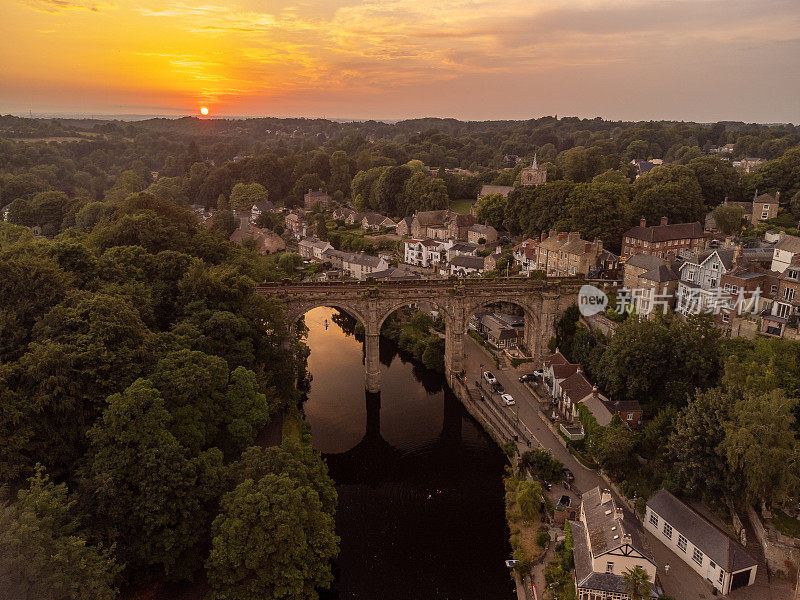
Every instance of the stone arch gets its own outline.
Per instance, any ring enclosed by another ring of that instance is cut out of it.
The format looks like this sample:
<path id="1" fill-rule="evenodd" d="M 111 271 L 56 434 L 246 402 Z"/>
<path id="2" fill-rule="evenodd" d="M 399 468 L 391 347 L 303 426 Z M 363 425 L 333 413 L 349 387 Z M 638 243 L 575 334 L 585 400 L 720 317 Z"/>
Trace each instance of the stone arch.
<path id="1" fill-rule="evenodd" d="M 460 326 L 463 333 L 467 332 L 469 321 L 472 316 L 483 308 L 493 304 L 502 303 L 514 304 L 522 309 L 525 321 L 524 330 L 525 348 L 534 356 L 539 356 L 541 352 L 541 320 L 540 316 L 541 308 L 541 299 L 534 297 L 533 301 L 517 296 L 505 296 L 501 295 L 496 297 L 475 299 L 466 303 L 463 316 L 463 322 Z"/>
<path id="2" fill-rule="evenodd" d="M 330 301 L 321 299 L 319 300 L 298 303 L 294 302 L 288 303 L 286 311 L 287 315 L 287 326 L 291 329 L 293 329 L 301 317 L 311 310 L 322 307 L 328 307 L 343 310 L 355 318 L 364 325 L 366 326 L 367 320 L 365 313 L 361 308 L 350 303 L 336 300 Z"/>
<path id="3" fill-rule="evenodd" d="M 445 317 L 446 328 L 453 320 L 453 315 L 445 303 L 427 298 L 403 298 L 405 299 L 395 301 L 388 305 L 390 307 L 382 309 L 377 321 L 377 329 L 380 331 L 385 320 L 392 314 L 399 309 L 414 303 L 426 303 L 435 306 Z"/>

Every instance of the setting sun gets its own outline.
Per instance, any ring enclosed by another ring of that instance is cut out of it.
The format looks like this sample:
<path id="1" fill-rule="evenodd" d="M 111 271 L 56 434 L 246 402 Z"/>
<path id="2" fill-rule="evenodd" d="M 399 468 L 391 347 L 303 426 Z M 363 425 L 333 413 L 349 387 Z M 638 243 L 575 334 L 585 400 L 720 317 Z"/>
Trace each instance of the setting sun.
<path id="1" fill-rule="evenodd" d="M 208 115 L 209 111 L 210 110 L 206 107 L 202 107 L 199 112 L 203 115 Z"/>

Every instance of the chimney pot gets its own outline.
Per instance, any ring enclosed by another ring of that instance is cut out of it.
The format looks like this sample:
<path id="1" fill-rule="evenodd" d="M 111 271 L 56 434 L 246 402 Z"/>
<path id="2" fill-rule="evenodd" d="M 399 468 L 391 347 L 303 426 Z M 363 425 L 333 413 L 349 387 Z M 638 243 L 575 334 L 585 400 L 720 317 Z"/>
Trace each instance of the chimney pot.
<path id="1" fill-rule="evenodd" d="M 647 226 L 646 221 L 646 219 L 643 215 L 640 219 L 640 225 L 641 227 L 645 227 Z"/>
<path id="2" fill-rule="evenodd" d="M 545 241 L 547 238 L 547 233 L 544 231 L 542 231 L 540 237 L 541 241 Z"/>
<path id="3" fill-rule="evenodd" d="M 668 224 L 668 219 L 666 216 L 662 216 L 661 219 L 660 225 L 663 226 L 664 226 Z"/>

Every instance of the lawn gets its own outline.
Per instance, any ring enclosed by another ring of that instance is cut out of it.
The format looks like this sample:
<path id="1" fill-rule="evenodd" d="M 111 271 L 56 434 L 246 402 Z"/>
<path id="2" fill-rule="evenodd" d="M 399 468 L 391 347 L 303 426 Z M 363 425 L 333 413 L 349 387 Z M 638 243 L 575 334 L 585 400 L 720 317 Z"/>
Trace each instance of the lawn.
<path id="1" fill-rule="evenodd" d="M 772 519 L 773 523 L 780 533 L 791 537 L 800 538 L 800 521 L 779 510 L 774 510 Z"/>
<path id="2" fill-rule="evenodd" d="M 455 200 L 451 203 L 451 209 L 457 213 L 462 214 L 469 214 L 472 205 L 475 199 L 467 198 L 463 198 Z"/>

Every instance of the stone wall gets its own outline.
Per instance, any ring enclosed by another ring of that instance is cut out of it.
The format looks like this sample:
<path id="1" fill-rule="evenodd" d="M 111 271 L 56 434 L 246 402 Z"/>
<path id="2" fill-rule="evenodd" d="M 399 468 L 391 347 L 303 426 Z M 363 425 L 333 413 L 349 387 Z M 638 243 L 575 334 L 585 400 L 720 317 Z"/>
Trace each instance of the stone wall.
<path id="1" fill-rule="evenodd" d="M 763 550 L 768 568 L 771 573 L 792 576 L 796 576 L 800 560 L 800 548 L 796 545 L 798 541 L 782 536 L 770 526 L 764 524 L 755 510 L 749 504 L 746 509 L 748 518 L 754 530 L 757 539 Z"/>

